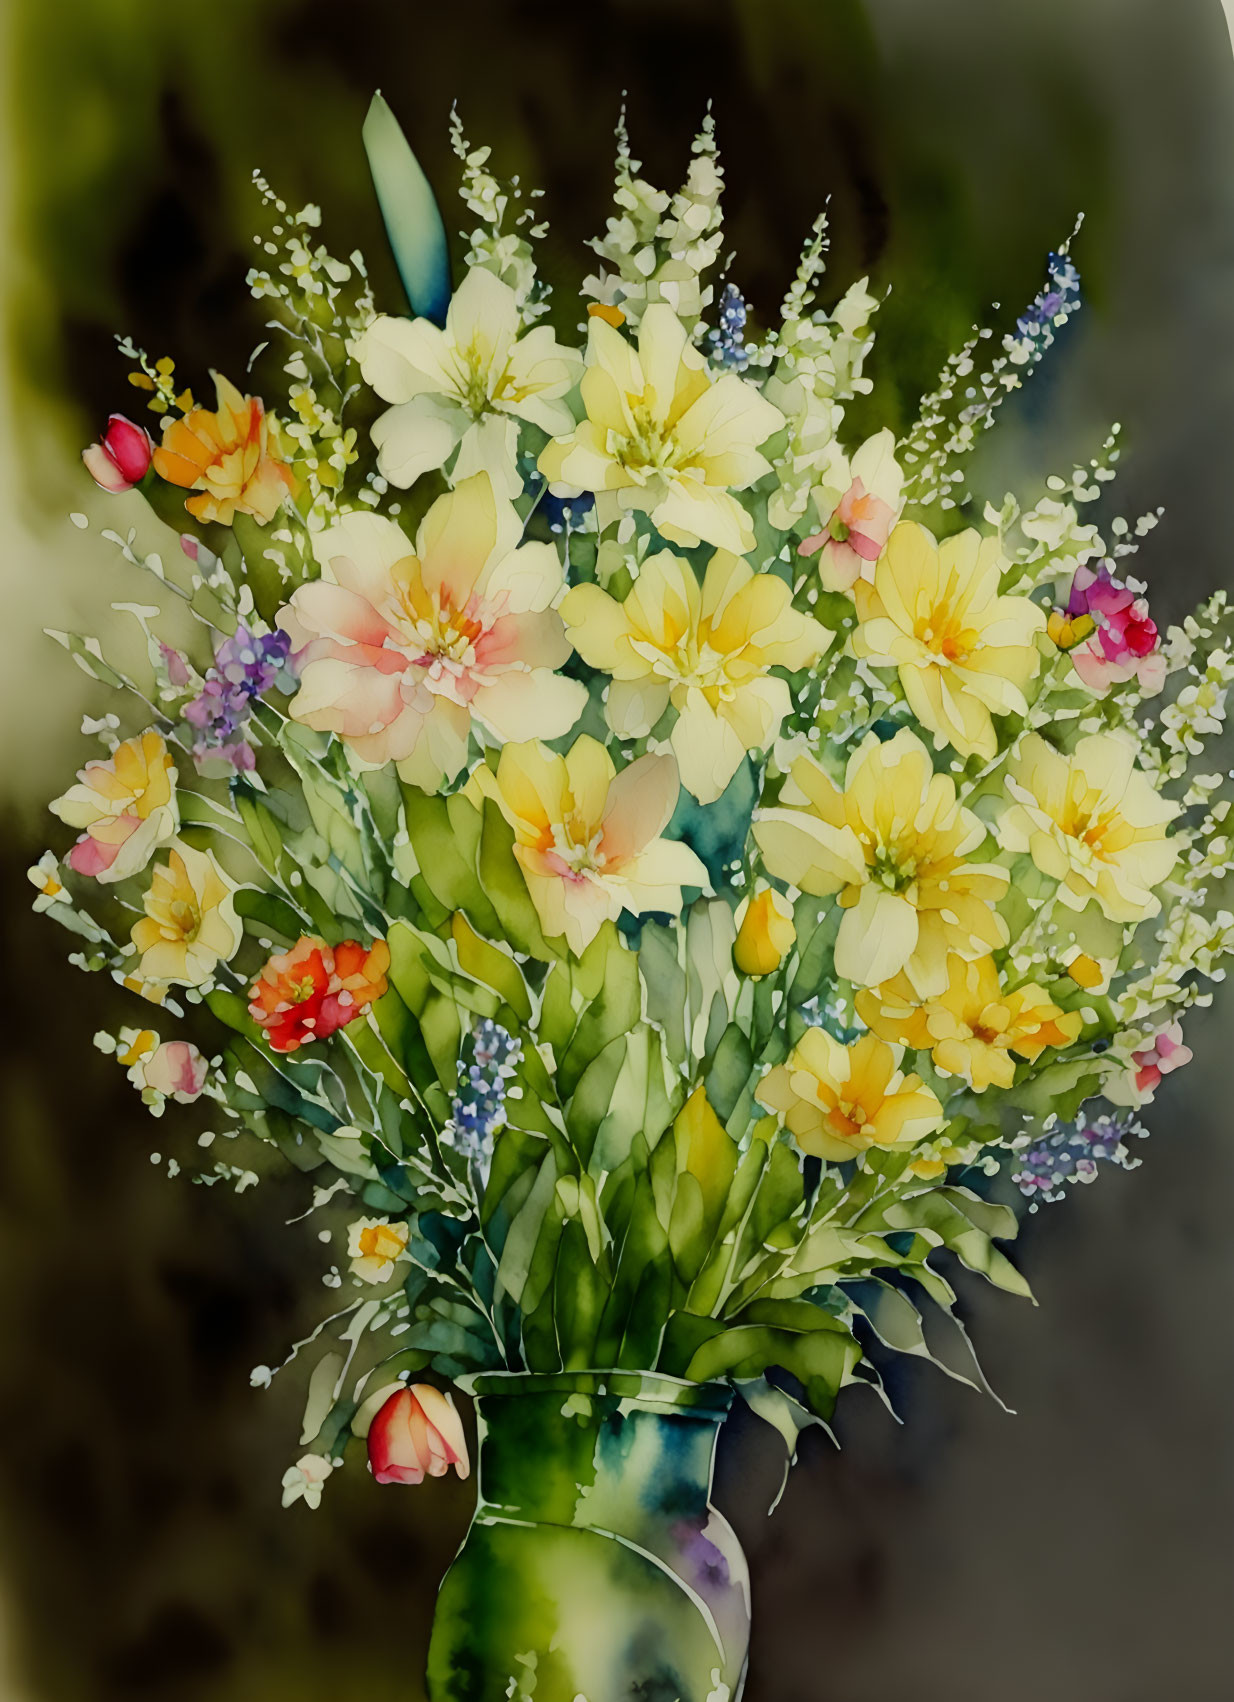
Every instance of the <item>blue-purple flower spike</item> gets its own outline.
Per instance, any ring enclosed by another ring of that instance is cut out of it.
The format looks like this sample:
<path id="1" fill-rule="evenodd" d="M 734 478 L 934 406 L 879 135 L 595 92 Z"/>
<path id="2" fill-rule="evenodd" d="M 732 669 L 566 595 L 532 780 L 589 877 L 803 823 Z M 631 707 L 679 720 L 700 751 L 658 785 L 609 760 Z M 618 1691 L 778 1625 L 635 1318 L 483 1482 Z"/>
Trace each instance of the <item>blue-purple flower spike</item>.
<path id="1" fill-rule="evenodd" d="M 506 1083 L 513 1076 L 521 1055 L 521 1043 L 496 1022 L 487 1018 L 481 1020 L 472 1032 L 470 1043 L 471 1059 L 452 1105 L 451 1120 L 444 1134 L 446 1142 L 476 1167 L 482 1186 L 487 1184 L 495 1136 L 505 1124 Z"/>

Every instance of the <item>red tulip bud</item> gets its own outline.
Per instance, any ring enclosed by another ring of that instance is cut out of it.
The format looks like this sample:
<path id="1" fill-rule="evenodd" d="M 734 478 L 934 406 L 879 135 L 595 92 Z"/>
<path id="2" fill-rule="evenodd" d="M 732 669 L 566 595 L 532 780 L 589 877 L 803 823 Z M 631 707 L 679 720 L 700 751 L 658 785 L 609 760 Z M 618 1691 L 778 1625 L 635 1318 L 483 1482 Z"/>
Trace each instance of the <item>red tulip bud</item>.
<path id="1" fill-rule="evenodd" d="M 396 1390 L 374 1416 L 367 1436 L 370 1468 L 379 1483 L 420 1484 L 426 1475 L 440 1478 L 452 1464 L 462 1479 L 469 1475 L 470 1465 L 462 1423 L 450 1396 L 427 1384 L 418 1384 Z"/>
<path id="2" fill-rule="evenodd" d="M 149 468 L 153 452 L 153 443 L 147 431 L 116 413 L 109 418 L 106 432 L 100 442 L 91 445 L 81 453 L 84 464 L 99 487 L 113 494 L 129 490 L 144 477 Z"/>

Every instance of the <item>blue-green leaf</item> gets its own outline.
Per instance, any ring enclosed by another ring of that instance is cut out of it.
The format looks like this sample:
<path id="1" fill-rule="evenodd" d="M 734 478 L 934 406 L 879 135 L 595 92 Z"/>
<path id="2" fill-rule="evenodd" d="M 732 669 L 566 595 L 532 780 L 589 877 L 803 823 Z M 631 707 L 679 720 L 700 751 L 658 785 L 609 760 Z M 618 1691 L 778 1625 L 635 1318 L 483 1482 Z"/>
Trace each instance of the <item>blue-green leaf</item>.
<path id="1" fill-rule="evenodd" d="M 445 228 L 433 191 L 396 118 L 380 93 L 375 93 L 363 125 L 363 140 L 392 252 L 414 316 L 426 317 L 438 326 L 444 325 L 450 297 L 450 268 Z"/>

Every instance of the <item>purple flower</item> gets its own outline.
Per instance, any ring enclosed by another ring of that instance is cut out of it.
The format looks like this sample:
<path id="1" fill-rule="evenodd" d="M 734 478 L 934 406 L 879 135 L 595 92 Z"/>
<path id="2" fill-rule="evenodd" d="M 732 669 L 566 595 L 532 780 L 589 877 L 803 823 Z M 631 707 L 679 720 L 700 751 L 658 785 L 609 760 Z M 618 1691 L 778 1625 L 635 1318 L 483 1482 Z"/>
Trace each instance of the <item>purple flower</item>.
<path id="1" fill-rule="evenodd" d="M 1047 259 L 1048 282 L 1017 320 L 1016 327 L 1019 339 L 1033 346 L 1048 346 L 1053 339 L 1052 334 L 1079 306 L 1080 275 L 1069 256 L 1051 251 Z"/>
<path id="2" fill-rule="evenodd" d="M 1021 1193 L 1032 1202 L 1029 1211 L 1035 1211 L 1039 1200 L 1056 1201 L 1062 1198 L 1069 1183 L 1089 1184 L 1098 1174 L 1098 1161 L 1109 1162 L 1129 1171 L 1141 1162 L 1131 1156 L 1125 1142 L 1129 1135 L 1143 1136 L 1148 1132 L 1128 1115 L 1118 1118 L 1105 1113 L 1088 1120 L 1082 1110 L 1072 1122 L 1061 1124 L 1015 1155 L 1021 1167 L 1011 1176 Z"/>
<path id="3" fill-rule="evenodd" d="M 193 756 L 199 763 L 211 757 L 242 771 L 252 771 L 256 755 L 242 734 L 255 698 L 275 687 L 288 692 L 296 685 L 289 634 L 280 630 L 258 636 L 242 625 L 216 651 L 214 666 L 207 672 L 200 695 L 184 707 L 185 719 L 198 731 L 193 743 Z"/>

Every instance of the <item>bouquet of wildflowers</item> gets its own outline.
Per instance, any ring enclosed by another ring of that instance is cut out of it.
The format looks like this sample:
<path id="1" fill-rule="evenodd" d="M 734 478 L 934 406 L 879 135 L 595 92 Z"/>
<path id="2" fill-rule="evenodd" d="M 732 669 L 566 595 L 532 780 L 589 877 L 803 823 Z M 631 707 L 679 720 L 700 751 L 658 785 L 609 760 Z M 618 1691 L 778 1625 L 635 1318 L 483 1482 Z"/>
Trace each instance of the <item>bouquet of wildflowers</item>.
<path id="1" fill-rule="evenodd" d="M 162 555 L 105 535 L 196 618 L 197 643 L 173 650 L 138 603 L 149 669 L 122 676 L 90 638 L 55 635 L 118 700 L 87 728 L 104 746 L 51 808 L 71 832 L 33 871 L 39 905 L 78 936 L 77 962 L 121 982 L 145 1015 L 102 1037 L 156 1116 L 169 1100 L 211 1102 L 201 1184 L 255 1182 L 270 1148 L 303 1173 L 337 1303 L 289 1357 L 308 1371 L 301 1454 L 283 1496 L 317 1506 L 325 1480 L 355 1449 L 384 1483 L 468 1469 L 467 1439 L 450 1391 L 539 1377 L 583 1402 L 639 1377 L 672 1388 L 734 1387 L 791 1442 L 890 1351 L 936 1357 L 952 1375 L 981 1380 L 955 1309 L 947 1256 L 1016 1295 L 1028 1288 L 1003 1251 L 1018 1212 L 1128 1156 L 1137 1112 L 1188 1054 L 1180 1024 L 1234 943 L 1220 885 L 1231 864 L 1222 781 L 1211 755 L 1233 670 L 1223 594 L 1162 636 L 1130 560 L 1158 516 L 1098 528 L 1081 515 L 1115 473 L 1117 439 L 1039 492 L 978 508 L 966 486 L 969 454 L 1081 301 L 1069 245 L 1049 257 L 1047 285 L 1004 336 L 979 331 L 948 363 L 908 434 L 853 437 L 845 410 L 866 393 L 878 298 L 864 278 L 824 309 L 825 223 L 817 222 L 779 313 L 760 321 L 720 265 L 722 174 L 709 121 L 675 196 L 647 183 L 620 130 L 615 201 L 579 303 L 554 300 L 535 262 L 539 212 L 453 129 L 468 225 L 453 287 L 437 202 L 380 98 L 364 139 L 408 305 L 378 312 L 358 253 L 341 263 L 317 241 L 318 209 L 291 210 L 258 178 L 265 218 L 251 291 L 273 317 L 256 361 L 261 399 L 217 374 L 211 403 L 182 390 L 172 362 L 121 343 L 159 430 L 116 416 L 84 461 L 105 490 L 136 488 L 182 536 Z M 735 1695 L 741 1661 L 714 1666 Z"/>

